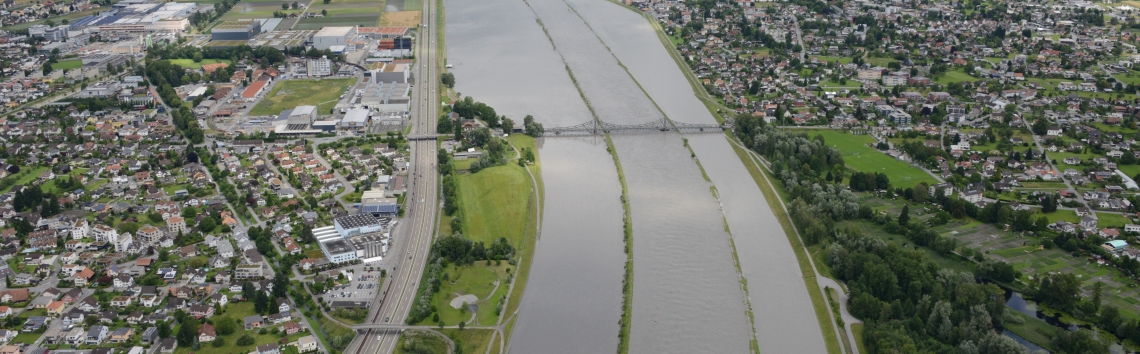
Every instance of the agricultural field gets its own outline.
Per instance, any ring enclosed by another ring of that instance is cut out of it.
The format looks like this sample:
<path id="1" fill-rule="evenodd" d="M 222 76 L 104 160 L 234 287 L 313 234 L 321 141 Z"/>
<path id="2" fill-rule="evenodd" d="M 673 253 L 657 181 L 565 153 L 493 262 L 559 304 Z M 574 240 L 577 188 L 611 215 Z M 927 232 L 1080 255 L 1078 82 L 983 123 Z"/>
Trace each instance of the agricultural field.
<path id="1" fill-rule="evenodd" d="M 866 135 L 855 135 L 833 130 L 804 130 L 811 137 L 822 134 L 827 145 L 834 146 L 842 152 L 847 166 L 861 172 L 879 172 L 888 174 L 892 187 L 911 188 L 920 183 L 935 184 L 939 182 L 924 171 L 907 163 L 893 158 L 867 145 L 876 141 L 873 137 Z"/>
<path id="2" fill-rule="evenodd" d="M 299 19 L 293 29 L 298 30 L 318 30 L 324 27 L 333 26 L 375 26 L 380 20 L 381 12 L 390 10 L 386 0 L 358 0 L 342 1 L 334 0 L 327 4 L 316 0 L 307 11 L 318 15 L 324 13 L 324 17 L 306 18 Z M 392 0 L 398 2 L 402 0 Z"/>
<path id="3" fill-rule="evenodd" d="M 315 105 L 322 103 L 318 109 L 318 114 L 326 112 L 334 106 L 339 96 L 355 84 L 356 79 L 352 78 L 344 79 L 306 80 L 286 80 L 276 83 L 272 90 L 251 110 L 250 115 L 258 116 L 269 115 L 276 115 L 286 109 L 291 109 L 300 105 Z"/>
<path id="4" fill-rule="evenodd" d="M 284 1 L 277 0 L 273 1 L 243 1 L 237 4 L 227 13 L 220 19 L 226 21 L 244 19 L 259 19 L 274 18 L 274 12 L 283 12 L 287 14 L 299 14 L 303 11 L 299 9 L 295 10 L 291 8 L 287 10 L 282 10 L 282 4 L 287 4 L 291 5 L 293 1 Z"/>
<path id="5" fill-rule="evenodd" d="M 299 19 L 296 24 L 291 28 L 294 30 L 318 30 L 324 27 L 335 26 L 375 26 L 380 19 L 380 13 L 373 13 L 371 14 L 364 14 L 360 15 L 346 14 L 329 15 L 328 17 L 323 17 Z"/>
<path id="6" fill-rule="evenodd" d="M 396 12 L 386 12 L 381 15 L 378 26 L 402 26 L 413 27 L 420 26 L 422 15 L 421 11 L 398 11 Z"/>
<path id="7" fill-rule="evenodd" d="M 171 59 L 166 60 L 172 64 L 178 65 L 183 68 L 186 69 L 200 70 L 204 64 L 205 65 L 219 63 L 224 63 L 231 66 L 231 60 L 204 59 L 200 62 L 195 62 L 191 59 Z"/>

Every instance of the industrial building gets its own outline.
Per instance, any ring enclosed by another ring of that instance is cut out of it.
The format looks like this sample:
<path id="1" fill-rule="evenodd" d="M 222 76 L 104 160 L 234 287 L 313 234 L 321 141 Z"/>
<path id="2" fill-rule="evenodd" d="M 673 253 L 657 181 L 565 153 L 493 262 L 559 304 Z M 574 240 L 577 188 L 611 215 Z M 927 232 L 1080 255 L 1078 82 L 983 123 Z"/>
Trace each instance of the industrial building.
<path id="1" fill-rule="evenodd" d="M 335 228 L 340 235 L 345 238 L 361 234 L 382 231 L 384 224 L 382 220 L 369 214 L 359 214 L 355 215 L 348 215 L 335 218 L 334 221 Z"/>
<path id="2" fill-rule="evenodd" d="M 120 6 L 122 3 L 115 4 L 116 10 L 101 14 L 82 18 L 77 20 L 69 26 L 70 30 L 75 31 L 91 28 L 98 28 L 98 32 L 109 33 L 117 32 L 122 33 L 169 32 L 180 32 L 185 30 L 190 26 L 189 17 L 199 10 L 197 3 L 186 3 L 169 2 L 160 4 L 139 3 Z"/>
<path id="3" fill-rule="evenodd" d="M 220 40 L 251 40 L 255 36 L 261 32 L 261 22 L 257 20 L 240 20 L 236 21 L 226 21 L 214 27 L 211 31 L 211 40 L 217 41 Z"/>
<path id="4" fill-rule="evenodd" d="M 303 106 L 298 106 L 287 113 L 287 124 L 290 129 L 306 129 L 311 125 L 316 115 L 316 107 L 305 105 Z"/>
<path id="5" fill-rule="evenodd" d="M 310 59 L 307 63 L 307 74 L 311 77 L 320 77 L 331 76 L 333 72 L 333 62 L 325 56 L 323 56 L 319 59 Z"/>
<path id="6" fill-rule="evenodd" d="M 362 215 L 370 215 L 377 218 L 395 218 L 398 213 L 399 207 L 397 198 L 388 197 L 386 193 L 383 189 L 371 189 L 363 192 L 361 199 L 361 205 L 360 210 Z"/>
<path id="7" fill-rule="evenodd" d="M 340 123 L 340 128 L 343 130 L 357 131 L 364 130 L 367 126 L 369 118 L 370 112 L 368 109 L 354 108 L 347 111 Z"/>
<path id="8" fill-rule="evenodd" d="M 334 219 L 334 226 L 321 227 L 313 230 L 313 234 L 326 258 L 332 263 L 341 263 L 368 257 L 380 257 L 387 249 L 388 239 L 386 235 L 378 234 L 386 228 L 390 219 L 377 218 L 369 214 L 358 214 L 338 217 Z"/>
<path id="9" fill-rule="evenodd" d="M 344 46 L 348 44 L 349 39 L 356 36 L 357 32 L 356 27 L 324 27 L 313 36 L 313 47 L 319 50 L 329 49 L 333 46 Z"/>
<path id="10" fill-rule="evenodd" d="M 319 228 L 313 229 L 313 236 L 317 241 L 323 253 L 330 263 L 341 263 L 351 261 L 359 258 L 357 252 L 333 226 L 328 226 Z"/>
<path id="11" fill-rule="evenodd" d="M 366 73 L 365 75 L 375 82 L 393 83 L 408 83 L 410 76 L 410 65 L 405 63 L 386 62 L 388 63 L 377 63 L 373 65 L 373 69 Z"/>

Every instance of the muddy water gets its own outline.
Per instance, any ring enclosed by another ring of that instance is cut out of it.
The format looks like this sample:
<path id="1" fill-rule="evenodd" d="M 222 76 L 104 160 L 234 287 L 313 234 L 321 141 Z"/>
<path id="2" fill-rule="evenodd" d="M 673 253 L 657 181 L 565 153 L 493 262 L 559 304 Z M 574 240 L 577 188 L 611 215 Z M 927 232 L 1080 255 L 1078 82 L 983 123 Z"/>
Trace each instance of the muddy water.
<path id="1" fill-rule="evenodd" d="M 617 348 L 622 299 L 622 280 L 625 259 L 622 228 L 621 190 L 612 158 L 606 151 L 604 140 L 595 137 L 540 139 L 539 154 L 543 167 L 545 198 L 541 236 L 536 245 L 531 271 L 508 348 L 512 353 L 613 353 Z M 456 77 L 458 91 L 490 105 L 520 124 L 523 116 L 530 114 L 547 126 L 568 126 L 591 120 L 592 116 L 573 84 L 562 62 L 527 6 L 520 0 L 464 1 L 447 0 L 447 51 Z"/>
<path id="2" fill-rule="evenodd" d="M 613 135 L 614 144 L 619 154 L 629 190 L 634 227 L 634 273 L 633 320 L 631 330 L 631 353 L 747 353 L 751 330 L 745 311 L 744 295 L 732 257 L 729 237 L 725 232 L 719 207 L 701 173 L 679 135 L 672 133 Z"/>
<path id="3" fill-rule="evenodd" d="M 622 208 L 620 202 L 620 185 L 612 159 L 606 151 L 604 139 L 598 137 L 545 139 L 540 150 L 545 187 L 544 219 L 542 235 L 538 242 L 529 282 L 521 304 L 519 317 L 509 348 L 511 353 L 613 353 L 617 347 L 622 294 L 621 287 L 625 258 L 622 239 Z"/>
<path id="4" fill-rule="evenodd" d="M 557 54 L 536 21 L 534 15 L 521 0 L 499 0 L 479 1 L 445 0 L 446 24 L 447 63 L 453 66 L 450 70 L 456 77 L 456 90 L 461 94 L 491 105 L 501 115 L 506 115 L 520 125 L 524 116 L 529 114 L 548 126 L 568 126 L 588 121 L 592 118 Z"/>
<path id="5" fill-rule="evenodd" d="M 711 134 L 688 134 L 690 143 L 712 181 L 721 192 L 721 202 L 734 239 L 744 276 L 750 282 L 749 293 L 754 313 L 758 341 L 761 353 L 825 352 L 826 348 L 801 272 L 790 244 L 756 184 L 723 135 Z M 648 21 L 638 14 L 603 0 L 566 0 L 584 18 L 670 119 L 690 123 L 715 123 L 708 110 L 695 96 L 683 73 L 668 53 Z"/>
<path id="6" fill-rule="evenodd" d="M 661 115 L 600 41 L 590 33 L 590 29 L 584 21 L 571 11 L 568 5 L 560 0 L 526 0 L 544 24 L 558 51 L 562 56 L 600 120 L 611 123 L 626 124 L 643 123 L 659 119 Z"/>

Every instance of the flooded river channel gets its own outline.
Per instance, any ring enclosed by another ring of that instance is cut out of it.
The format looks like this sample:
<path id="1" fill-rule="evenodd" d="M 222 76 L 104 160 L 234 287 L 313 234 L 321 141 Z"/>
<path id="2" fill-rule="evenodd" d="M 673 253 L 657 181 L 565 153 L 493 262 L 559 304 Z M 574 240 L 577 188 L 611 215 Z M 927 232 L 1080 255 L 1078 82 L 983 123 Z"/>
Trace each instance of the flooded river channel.
<path id="1" fill-rule="evenodd" d="M 632 353 L 746 352 L 754 335 L 762 352 L 826 352 L 822 336 L 791 246 L 752 178 L 722 134 L 645 133 L 612 135 L 629 189 L 634 229 L 633 318 L 630 339 Z M 454 65 L 458 91 L 490 105 L 518 122 L 528 113 L 548 127 L 575 125 L 595 118 L 616 124 L 640 124 L 667 116 L 677 122 L 715 123 L 655 34 L 650 23 L 639 14 L 603 0 L 507 0 L 467 1 L 445 0 L 448 63 Z M 623 264 L 620 189 L 614 164 L 601 138 L 543 138 L 540 151 L 546 193 L 543 228 L 509 348 L 512 353 L 599 353 L 615 351 L 618 342 Z M 747 315 L 749 300 L 755 313 L 755 333 Z M 741 264 L 739 273 L 733 259 L 733 242 Z M 707 182 L 695 160 L 699 159 L 712 183 Z M 742 279 L 747 279 L 749 293 L 744 292 Z M 684 146 L 687 137 L 695 156 Z M 710 187 L 715 186 L 721 196 L 715 196 Z"/>

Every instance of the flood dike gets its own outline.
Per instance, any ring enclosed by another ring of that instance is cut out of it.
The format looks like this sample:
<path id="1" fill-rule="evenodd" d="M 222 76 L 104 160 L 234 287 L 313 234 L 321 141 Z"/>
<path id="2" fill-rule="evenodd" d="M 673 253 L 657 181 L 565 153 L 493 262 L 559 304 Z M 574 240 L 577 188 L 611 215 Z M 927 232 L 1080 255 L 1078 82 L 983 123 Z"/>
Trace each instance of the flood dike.
<path id="1" fill-rule="evenodd" d="M 694 353 L 698 352 L 747 353 L 752 330 L 745 313 L 744 295 L 732 257 L 732 252 L 717 203 L 679 135 L 674 133 L 612 135 L 626 177 L 634 226 L 634 287 L 630 353 Z"/>
<path id="2" fill-rule="evenodd" d="M 520 307 L 519 318 L 511 339 L 510 351 L 514 353 L 613 353 L 617 348 L 622 299 L 622 284 L 625 259 L 622 226 L 623 209 L 620 202 L 621 187 L 611 158 L 601 137 L 543 139 L 540 149 L 543 179 L 546 186 L 543 229 L 537 245 L 529 282 Z"/>

